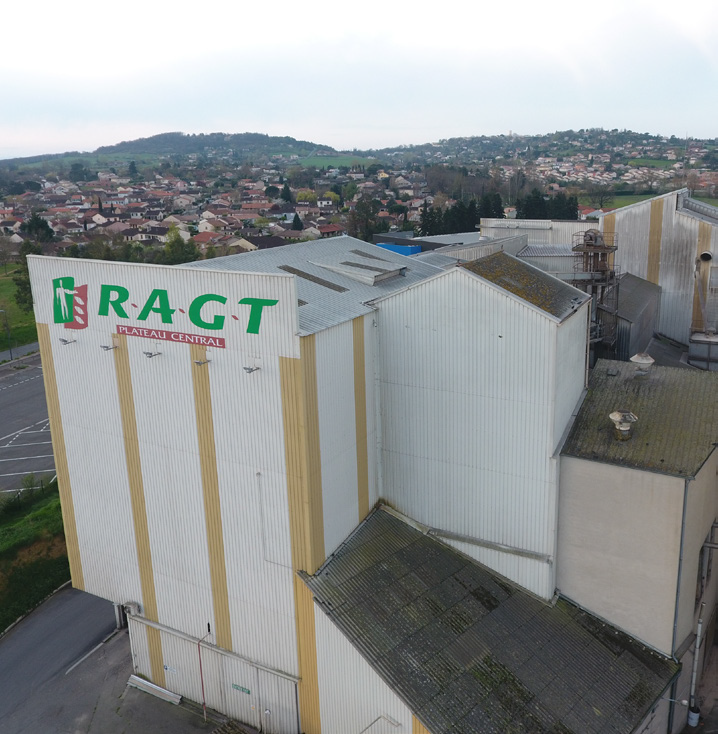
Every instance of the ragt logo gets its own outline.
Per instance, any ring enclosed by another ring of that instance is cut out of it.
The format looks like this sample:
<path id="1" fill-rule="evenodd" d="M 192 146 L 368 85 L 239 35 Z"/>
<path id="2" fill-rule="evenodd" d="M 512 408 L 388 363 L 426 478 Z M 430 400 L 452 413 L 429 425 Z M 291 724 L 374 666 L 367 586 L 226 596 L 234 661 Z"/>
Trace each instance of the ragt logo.
<path id="1" fill-rule="evenodd" d="M 206 293 L 196 296 L 186 308 L 172 307 L 168 290 L 154 288 L 141 307 L 130 300 L 130 291 L 122 285 L 101 284 L 99 288 L 97 315 L 104 318 L 113 315 L 119 319 L 144 322 L 153 314 L 157 314 L 163 324 L 173 324 L 177 310 L 196 327 L 212 331 L 223 330 L 227 314 L 202 312 L 205 306 L 227 306 L 229 300 L 225 296 L 213 293 Z M 88 285 L 76 286 L 73 276 L 65 276 L 53 280 L 53 301 L 54 323 L 63 325 L 69 329 L 84 329 L 88 327 Z M 259 334 L 264 309 L 276 306 L 279 300 L 253 297 L 244 297 L 234 303 L 239 306 L 248 307 L 248 311 L 243 308 L 247 334 Z M 241 321 L 241 317 L 233 313 L 231 303 L 228 310 L 232 320 Z M 136 317 L 130 309 L 139 309 Z"/>
<path id="2" fill-rule="evenodd" d="M 88 324 L 87 313 L 87 285 L 75 286 L 74 277 L 61 277 L 53 280 L 54 301 L 53 306 L 55 323 L 62 323 L 66 329 L 86 329 Z"/>

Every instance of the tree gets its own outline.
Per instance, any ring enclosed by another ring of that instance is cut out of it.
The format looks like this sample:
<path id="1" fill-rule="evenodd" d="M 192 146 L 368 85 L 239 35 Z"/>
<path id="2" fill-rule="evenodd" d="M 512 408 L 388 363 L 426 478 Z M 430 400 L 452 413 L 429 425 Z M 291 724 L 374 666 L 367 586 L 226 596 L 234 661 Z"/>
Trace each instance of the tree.
<path id="1" fill-rule="evenodd" d="M 138 179 L 139 175 L 135 160 L 131 160 L 129 164 L 128 169 L 128 175 L 131 180 L 135 180 Z"/>
<path id="2" fill-rule="evenodd" d="M 20 265 L 12 279 L 16 287 L 15 294 L 15 300 L 19 308 L 26 312 L 32 311 L 33 305 L 32 294 L 27 263 L 27 255 L 42 255 L 42 249 L 40 245 L 32 242 L 23 242 L 20 248 Z"/>
<path id="3" fill-rule="evenodd" d="M 301 219 L 297 213 L 295 213 L 293 220 L 291 229 L 301 231 L 304 227 L 302 222 Z"/>
<path id="4" fill-rule="evenodd" d="M 535 188 L 526 196 L 517 198 L 516 205 L 516 217 L 519 219 L 548 219 L 548 206 L 543 194 L 539 189 Z"/>
<path id="5" fill-rule="evenodd" d="M 275 199 L 279 197 L 280 193 L 280 189 L 277 186 L 271 185 L 266 187 L 264 193 L 268 198 Z"/>
<path id="6" fill-rule="evenodd" d="M 11 258 L 14 248 L 13 244 L 9 238 L 0 236 L 0 262 L 3 266 L 5 274 L 7 274 L 7 265 Z"/>
<path id="7" fill-rule="evenodd" d="M 95 176 L 81 163 L 77 162 L 72 164 L 69 175 L 69 179 L 74 182 L 85 181 L 92 180 Z"/>
<path id="8" fill-rule="evenodd" d="M 30 218 L 21 224 L 20 230 L 33 240 L 41 243 L 53 241 L 54 233 L 47 221 L 41 217 L 36 211 Z"/>
<path id="9" fill-rule="evenodd" d="M 605 206 L 613 202 L 614 188 L 609 184 L 601 184 L 592 182 L 587 186 L 586 191 L 590 204 L 596 209 L 601 209 Z"/>
<path id="10" fill-rule="evenodd" d="M 312 191 L 303 190 L 298 192 L 297 197 L 297 202 L 305 202 L 311 204 L 317 204 L 317 194 Z"/>
<path id="11" fill-rule="evenodd" d="M 177 227 L 173 225 L 169 230 L 163 251 L 160 259 L 163 264 L 177 264 L 196 261 L 200 257 L 200 253 L 192 237 L 185 241 L 181 236 Z"/>
<path id="12" fill-rule="evenodd" d="M 285 182 L 283 188 L 281 192 L 280 198 L 284 201 L 288 203 L 292 203 L 292 196 L 289 184 Z"/>

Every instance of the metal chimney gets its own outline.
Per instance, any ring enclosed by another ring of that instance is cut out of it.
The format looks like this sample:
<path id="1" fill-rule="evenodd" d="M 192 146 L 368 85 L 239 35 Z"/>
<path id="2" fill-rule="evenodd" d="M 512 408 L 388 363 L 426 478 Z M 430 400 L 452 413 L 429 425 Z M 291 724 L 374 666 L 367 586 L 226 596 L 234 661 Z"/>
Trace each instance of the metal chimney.
<path id="1" fill-rule="evenodd" d="M 617 410 L 609 415 L 610 420 L 614 423 L 614 435 L 617 440 L 622 441 L 630 440 L 632 436 L 633 423 L 639 419 L 632 412 L 625 410 Z"/>
<path id="2" fill-rule="evenodd" d="M 636 365 L 636 375 L 640 376 L 648 374 L 655 361 L 648 353 L 638 353 L 630 358 L 630 361 Z"/>

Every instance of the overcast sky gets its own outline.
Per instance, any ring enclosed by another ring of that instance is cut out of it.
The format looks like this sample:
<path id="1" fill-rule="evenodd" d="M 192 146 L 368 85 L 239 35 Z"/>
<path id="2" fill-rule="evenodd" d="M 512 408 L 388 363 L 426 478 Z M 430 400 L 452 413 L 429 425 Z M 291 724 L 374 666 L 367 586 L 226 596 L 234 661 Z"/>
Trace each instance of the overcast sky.
<path id="1" fill-rule="evenodd" d="M 363 149 L 429 142 L 448 137 L 510 133 L 533 134 L 591 127 L 629 129 L 657 134 L 711 138 L 718 136 L 718 7 L 717 1 L 607 0 L 595 3 L 561 0 L 498 2 L 393 2 L 369 0 L 354 3 L 250 2 L 238 0 L 100 3 L 81 0 L 66 4 L 38 0 L 6 8 L 1 56 L 0 158 L 94 148 L 163 132 L 254 132 L 289 136 L 343 149 Z"/>

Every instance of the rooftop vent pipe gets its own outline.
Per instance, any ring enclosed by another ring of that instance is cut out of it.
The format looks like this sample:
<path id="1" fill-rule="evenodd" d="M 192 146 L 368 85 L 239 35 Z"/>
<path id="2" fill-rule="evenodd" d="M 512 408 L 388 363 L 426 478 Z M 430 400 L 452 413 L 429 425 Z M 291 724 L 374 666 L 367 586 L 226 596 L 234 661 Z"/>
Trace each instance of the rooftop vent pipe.
<path id="1" fill-rule="evenodd" d="M 636 365 L 636 375 L 647 375 L 655 361 L 648 353 L 638 353 L 630 358 L 630 361 Z"/>
<path id="2" fill-rule="evenodd" d="M 638 420 L 637 416 L 626 410 L 617 410 L 609 415 L 610 420 L 614 423 L 614 434 L 616 439 L 620 441 L 626 441 L 631 439 L 632 435 L 632 424 Z"/>

